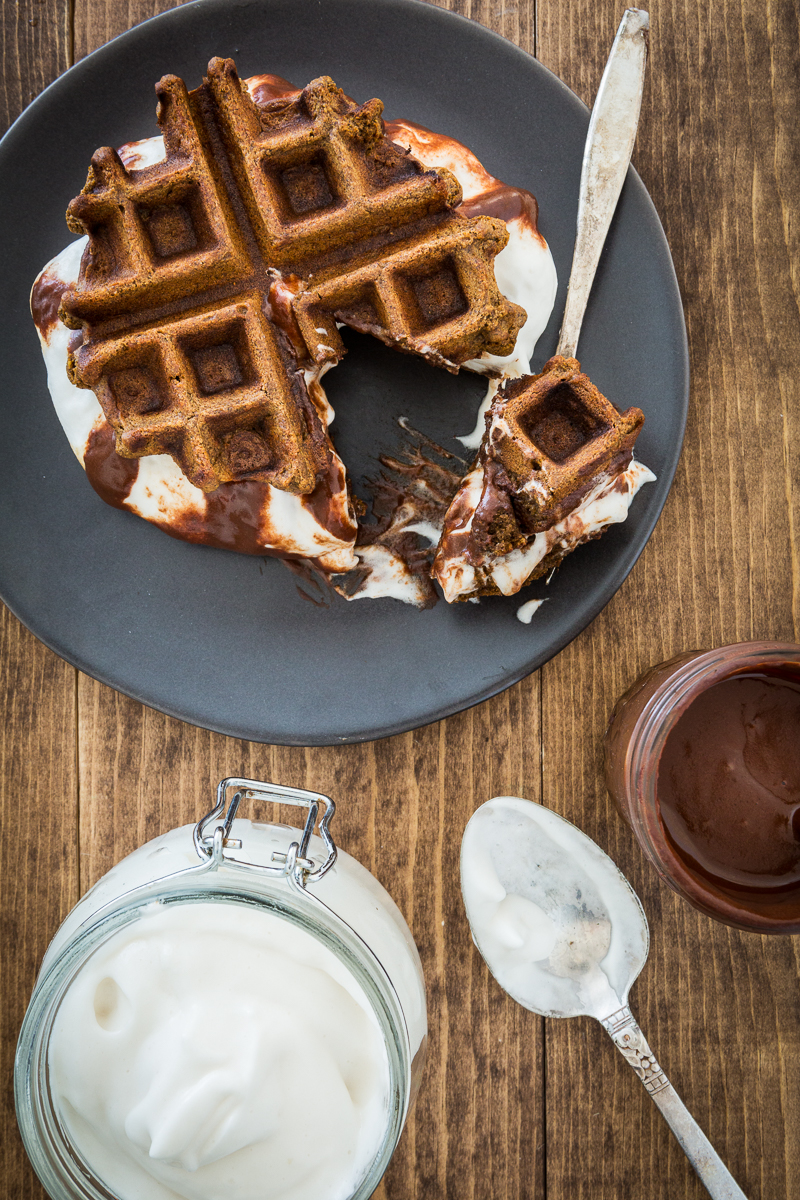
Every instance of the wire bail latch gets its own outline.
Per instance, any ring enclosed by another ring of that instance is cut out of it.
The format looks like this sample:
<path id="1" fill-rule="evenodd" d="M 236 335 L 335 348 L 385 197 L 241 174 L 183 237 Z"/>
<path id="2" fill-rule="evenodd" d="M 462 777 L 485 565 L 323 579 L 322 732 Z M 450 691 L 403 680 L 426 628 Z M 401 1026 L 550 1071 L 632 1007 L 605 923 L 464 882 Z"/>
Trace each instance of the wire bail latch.
<path id="1" fill-rule="evenodd" d="M 226 860 L 291 879 L 301 887 L 321 879 L 336 861 L 337 849 L 329 830 L 329 824 L 335 812 L 335 802 L 321 793 L 259 781 L 232 777 L 220 781 L 217 790 L 217 801 L 213 809 L 200 820 L 194 830 L 194 843 L 198 854 L 213 869 Z M 300 842 L 294 840 L 285 851 L 272 851 L 272 865 L 248 863 L 225 854 L 225 848 L 242 849 L 242 841 L 231 837 L 232 826 L 240 804 L 243 799 L 257 799 L 295 805 L 309 809 Z M 308 854 L 310 841 L 321 806 L 325 807 L 317 829 L 328 853 L 325 861 L 319 866 Z M 228 794 L 232 789 L 234 793 L 228 802 Z M 222 822 L 212 826 L 221 817 Z"/>

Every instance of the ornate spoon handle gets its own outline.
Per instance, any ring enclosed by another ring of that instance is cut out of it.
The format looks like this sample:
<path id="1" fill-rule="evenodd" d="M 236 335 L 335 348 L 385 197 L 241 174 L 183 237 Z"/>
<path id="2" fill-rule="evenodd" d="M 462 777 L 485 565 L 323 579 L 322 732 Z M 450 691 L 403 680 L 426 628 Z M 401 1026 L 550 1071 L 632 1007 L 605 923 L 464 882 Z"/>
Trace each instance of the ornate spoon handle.
<path id="1" fill-rule="evenodd" d="M 682 1148 L 713 1200 L 746 1200 L 745 1196 L 684 1104 L 658 1063 L 629 1008 L 626 1006 L 601 1022 L 617 1047 L 636 1073 L 669 1124 Z"/>
<path id="2" fill-rule="evenodd" d="M 623 16 L 603 75 L 592 112 L 584 153 L 580 186 L 577 232 L 564 316 L 556 354 L 573 357 L 576 353 L 580 330 L 599 259 L 624 181 L 633 148 L 640 111 L 647 53 L 648 13 L 638 9 L 627 9 Z"/>

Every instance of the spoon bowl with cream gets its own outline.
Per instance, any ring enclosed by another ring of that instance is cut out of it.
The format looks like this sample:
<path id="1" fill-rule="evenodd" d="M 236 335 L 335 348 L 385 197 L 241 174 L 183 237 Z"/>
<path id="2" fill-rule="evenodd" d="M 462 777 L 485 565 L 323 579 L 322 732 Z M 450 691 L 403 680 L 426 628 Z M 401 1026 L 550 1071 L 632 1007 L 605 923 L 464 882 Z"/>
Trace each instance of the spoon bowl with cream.
<path id="1" fill-rule="evenodd" d="M 744 1195 L 664 1074 L 627 1005 L 629 991 L 645 964 L 649 947 L 648 923 L 638 897 L 611 859 L 574 825 L 540 805 L 520 798 L 498 797 L 476 810 L 465 829 L 461 851 L 461 887 L 474 942 L 499 985 L 526 1009 L 548 1017 L 590 1016 L 600 1021 L 628 1063 L 634 1069 L 672 1129 L 713 1200 L 745 1200 Z"/>

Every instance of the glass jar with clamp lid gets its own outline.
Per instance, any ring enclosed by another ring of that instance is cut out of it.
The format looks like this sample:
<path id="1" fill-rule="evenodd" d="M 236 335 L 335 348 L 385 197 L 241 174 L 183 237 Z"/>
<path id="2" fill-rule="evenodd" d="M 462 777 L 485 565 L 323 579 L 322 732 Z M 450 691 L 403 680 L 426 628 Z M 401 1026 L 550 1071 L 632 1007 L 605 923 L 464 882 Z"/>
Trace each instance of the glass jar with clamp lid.
<path id="1" fill-rule="evenodd" d="M 195 826 L 179 827 L 139 848 L 107 873 L 70 913 L 47 951 L 20 1035 L 14 1076 L 18 1117 L 26 1151 L 53 1200 L 218 1200 L 364 1200 L 373 1193 L 394 1150 L 419 1083 L 426 1045 L 425 989 L 418 953 L 402 914 L 374 876 L 333 843 L 329 827 L 335 804 L 318 793 L 233 777 L 219 783 L 216 806 Z M 308 810 L 304 829 L 238 818 L 240 802 L 251 799 L 298 805 Z"/>

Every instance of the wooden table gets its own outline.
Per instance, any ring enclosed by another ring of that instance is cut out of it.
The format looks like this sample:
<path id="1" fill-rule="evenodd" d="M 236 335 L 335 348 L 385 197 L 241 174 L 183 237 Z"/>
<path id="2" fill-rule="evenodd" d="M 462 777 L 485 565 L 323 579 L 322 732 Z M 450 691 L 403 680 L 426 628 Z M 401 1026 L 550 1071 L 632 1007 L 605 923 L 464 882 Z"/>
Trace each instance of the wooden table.
<path id="1" fill-rule="evenodd" d="M 757 637 L 800 641 L 800 393 L 799 16 L 796 0 L 731 0 L 711 6 L 682 0 L 652 0 L 651 58 L 635 161 L 660 213 L 674 258 L 686 310 L 693 384 L 686 442 L 675 484 L 657 529 L 630 578 L 596 621 L 549 665 L 492 701 L 434 726 L 368 745 L 318 749 L 268 747 L 219 736 L 159 715 L 80 674 L 41 645 L 6 611 L 2 624 L 2 997 L 2 1196 L 17 1200 L 44 1195 L 23 1154 L 13 1115 L 10 1071 L 19 1026 L 45 945 L 76 898 L 118 859 L 143 841 L 204 812 L 216 781 L 229 774 L 271 779 L 350 798 L 337 815 L 337 839 L 382 879 L 404 911 L 420 948 L 428 985 L 431 1036 L 427 1069 L 419 1099 L 379 1194 L 386 1197 L 676 1200 L 706 1195 L 648 1096 L 594 1021 L 543 1022 L 503 996 L 470 944 L 457 883 L 458 839 L 470 812 L 488 797 L 503 792 L 541 800 L 588 832 L 612 855 L 640 894 L 651 926 L 652 952 L 631 1003 L 663 1066 L 751 1200 L 800 1197 L 800 939 L 740 934 L 700 916 L 660 883 L 609 802 L 599 771 L 600 737 L 615 699 L 645 667 L 684 650 Z M 166 0 L 5 0 L 2 12 L 2 117 L 8 124 L 59 72 L 118 33 L 172 4 Z M 483 22 L 536 55 L 591 104 L 622 8 L 609 0 L 457 0 L 447 6 Z"/>

